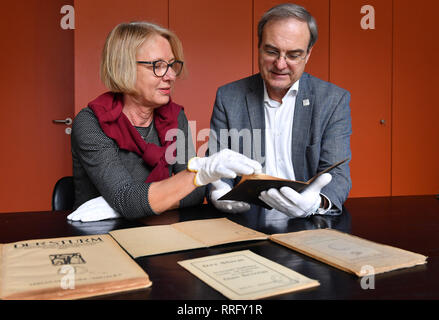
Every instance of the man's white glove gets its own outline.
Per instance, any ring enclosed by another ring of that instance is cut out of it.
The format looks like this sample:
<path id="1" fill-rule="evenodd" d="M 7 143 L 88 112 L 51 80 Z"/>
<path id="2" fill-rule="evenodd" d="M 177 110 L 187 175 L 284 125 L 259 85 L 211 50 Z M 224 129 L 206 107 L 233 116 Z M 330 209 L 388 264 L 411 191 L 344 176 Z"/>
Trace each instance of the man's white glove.
<path id="1" fill-rule="evenodd" d="M 262 168 L 260 163 L 230 149 L 224 149 L 219 152 L 212 155 L 212 156 L 200 158 L 201 157 L 195 157 L 190 159 L 188 165 L 188 170 L 197 173 L 194 180 L 195 186 L 200 186 L 208 184 L 221 178 L 234 178 L 238 175 L 247 175 L 255 173 L 262 173 Z"/>
<path id="2" fill-rule="evenodd" d="M 283 187 L 278 190 L 274 188 L 261 192 L 259 199 L 278 211 L 282 212 L 291 217 L 307 217 L 315 213 L 318 209 L 321 203 L 320 190 L 331 181 L 332 177 L 328 172 L 320 176 L 308 186 L 305 190 L 300 193 L 297 192 L 291 188 L 287 187 Z"/>
<path id="3" fill-rule="evenodd" d="M 84 203 L 80 206 L 73 212 L 69 215 L 67 217 L 68 220 L 75 221 L 87 222 L 118 218 L 122 216 L 112 208 L 110 206 L 104 198 L 101 196 L 90 200 Z"/>
<path id="4" fill-rule="evenodd" d="M 217 200 L 232 189 L 231 188 L 230 185 L 221 180 L 218 180 L 211 183 L 212 185 L 212 190 L 210 195 L 211 201 L 216 208 L 224 212 L 235 213 L 239 213 L 247 211 L 251 208 L 250 204 L 245 202 L 228 200 Z"/>

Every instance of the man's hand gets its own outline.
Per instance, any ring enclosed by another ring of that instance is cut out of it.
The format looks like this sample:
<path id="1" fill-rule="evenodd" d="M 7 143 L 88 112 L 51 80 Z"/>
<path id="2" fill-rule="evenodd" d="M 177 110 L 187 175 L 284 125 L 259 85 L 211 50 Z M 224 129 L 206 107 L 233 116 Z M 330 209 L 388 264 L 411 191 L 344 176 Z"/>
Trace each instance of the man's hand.
<path id="1" fill-rule="evenodd" d="M 112 208 L 110 206 L 102 196 L 95 198 L 90 200 L 84 203 L 73 212 L 69 215 L 67 217 L 68 220 L 75 221 L 87 222 L 118 218 L 122 216 Z"/>
<path id="2" fill-rule="evenodd" d="M 320 191 L 325 186 L 331 181 L 332 177 L 328 172 L 320 176 L 314 181 L 300 194 L 291 188 L 287 187 L 283 187 L 278 190 L 274 188 L 261 192 L 259 199 L 278 211 L 282 212 L 291 217 L 307 217 L 315 213 L 319 207 L 321 202 Z"/>
<path id="3" fill-rule="evenodd" d="M 197 186 L 202 186 L 222 178 L 236 178 L 237 175 L 246 175 L 263 172 L 260 163 L 230 149 L 224 149 L 208 157 L 202 157 L 204 158 L 197 157 L 190 159 L 188 165 L 188 170 L 197 173 L 195 177 L 194 184 Z"/>
<path id="4" fill-rule="evenodd" d="M 239 213 L 247 211 L 251 208 L 250 204 L 243 202 L 239 201 L 223 200 L 217 200 L 232 189 L 228 184 L 221 180 L 216 181 L 212 182 L 212 190 L 210 195 L 211 201 L 215 207 L 219 210 L 224 212 L 235 213 Z"/>

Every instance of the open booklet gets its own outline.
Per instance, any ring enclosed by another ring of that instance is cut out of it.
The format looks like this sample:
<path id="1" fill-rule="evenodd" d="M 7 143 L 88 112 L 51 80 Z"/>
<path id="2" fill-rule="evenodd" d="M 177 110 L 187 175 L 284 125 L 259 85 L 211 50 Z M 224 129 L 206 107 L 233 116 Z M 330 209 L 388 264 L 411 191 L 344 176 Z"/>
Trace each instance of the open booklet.
<path id="1" fill-rule="evenodd" d="M 216 219 L 196 220 L 176 223 L 168 225 L 149 226 L 111 231 L 110 235 L 134 258 L 151 255 L 192 249 L 203 248 L 234 242 L 267 239 L 267 235 L 242 226 L 225 218 Z"/>
<path id="2" fill-rule="evenodd" d="M 134 258 L 151 255 L 203 248 L 236 242 L 267 239 L 309 256 L 345 271 L 351 272 L 363 277 L 364 266 L 370 266 L 374 268 L 374 273 L 378 273 L 425 264 L 427 257 L 419 254 L 389 246 L 380 244 L 338 231 L 330 229 L 320 229 L 269 235 L 244 227 L 225 218 L 213 219 L 195 220 L 166 225 L 140 227 L 110 231 L 111 236 Z"/>
<path id="3" fill-rule="evenodd" d="M 269 205 L 259 199 L 260 192 L 274 188 L 278 189 L 285 186 L 300 192 L 308 186 L 321 175 L 328 172 L 349 160 L 345 159 L 331 166 L 320 172 L 306 182 L 284 179 L 264 174 L 243 175 L 239 183 L 231 190 L 218 199 L 221 200 L 230 200 L 241 201 L 253 204 L 255 204 L 268 209 L 272 209 Z"/>
<path id="4" fill-rule="evenodd" d="M 0 299 L 45 299 L 77 299 L 137 289 L 146 288 L 152 285 L 148 275 L 131 258 L 109 235 L 88 235 L 72 237 L 31 240 L 5 244 L 0 244 Z"/>
<path id="5" fill-rule="evenodd" d="M 393 247 L 377 243 L 338 231 L 330 229 L 318 229 L 287 233 L 270 235 L 269 239 L 282 245 L 347 272 L 353 273 L 360 277 L 373 274 L 377 274 L 394 270 L 416 266 L 426 263 L 427 257 L 419 254 Z"/>

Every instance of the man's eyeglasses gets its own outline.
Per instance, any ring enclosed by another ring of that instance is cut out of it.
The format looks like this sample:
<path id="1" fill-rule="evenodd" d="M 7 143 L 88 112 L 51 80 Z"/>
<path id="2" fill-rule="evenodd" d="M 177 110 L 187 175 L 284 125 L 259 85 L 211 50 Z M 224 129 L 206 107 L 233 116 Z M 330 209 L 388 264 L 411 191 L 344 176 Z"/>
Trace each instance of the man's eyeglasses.
<path id="1" fill-rule="evenodd" d="M 282 56 L 279 51 L 269 48 L 262 48 L 262 55 L 263 53 L 265 59 L 270 61 L 274 61 L 279 59 L 283 57 L 287 63 L 295 64 L 299 64 L 301 62 L 306 59 L 307 52 L 303 51 L 298 51 L 288 52 L 284 55 Z"/>
<path id="2" fill-rule="evenodd" d="M 174 72 L 176 76 L 179 76 L 183 68 L 184 61 L 176 60 L 170 63 L 166 63 L 168 62 L 161 60 L 157 60 L 155 61 L 135 61 L 139 64 L 145 64 L 152 65 L 153 69 L 153 73 L 158 77 L 164 77 L 167 72 L 169 68 L 170 66 Z"/>

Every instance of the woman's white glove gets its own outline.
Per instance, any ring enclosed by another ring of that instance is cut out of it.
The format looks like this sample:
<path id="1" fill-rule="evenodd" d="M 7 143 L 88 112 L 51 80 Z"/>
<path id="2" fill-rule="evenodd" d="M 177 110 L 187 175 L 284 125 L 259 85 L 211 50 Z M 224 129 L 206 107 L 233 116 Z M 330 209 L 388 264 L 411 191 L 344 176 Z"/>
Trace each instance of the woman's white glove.
<path id="1" fill-rule="evenodd" d="M 67 217 L 68 220 L 75 221 L 87 222 L 118 218 L 122 216 L 112 208 L 110 206 L 104 198 L 101 196 L 90 200 L 84 203 L 80 206 L 73 212 L 69 215 Z"/>
<path id="2" fill-rule="evenodd" d="M 188 170 L 197 173 L 194 180 L 194 184 L 197 186 L 205 185 L 222 178 L 236 178 L 237 175 L 246 175 L 263 172 L 260 163 L 230 149 L 224 149 L 219 152 L 212 155 L 212 156 L 200 158 L 201 157 L 195 157 L 190 159 L 188 165 Z"/>
<path id="3" fill-rule="evenodd" d="M 287 187 L 283 187 L 278 190 L 274 188 L 261 192 L 259 199 L 278 211 L 282 212 L 291 217 L 297 218 L 298 217 L 307 217 L 317 212 L 321 202 L 320 191 L 325 186 L 331 181 L 332 177 L 328 172 L 320 176 L 308 186 L 305 190 L 300 193 L 297 192 L 291 188 Z"/>
<path id="4" fill-rule="evenodd" d="M 224 212 L 235 213 L 239 213 L 247 211 L 251 208 L 250 204 L 245 202 L 228 200 L 217 200 L 222 196 L 230 191 L 231 189 L 230 185 L 221 180 L 218 180 L 211 183 L 212 187 L 210 197 L 212 204 L 219 210 Z"/>

